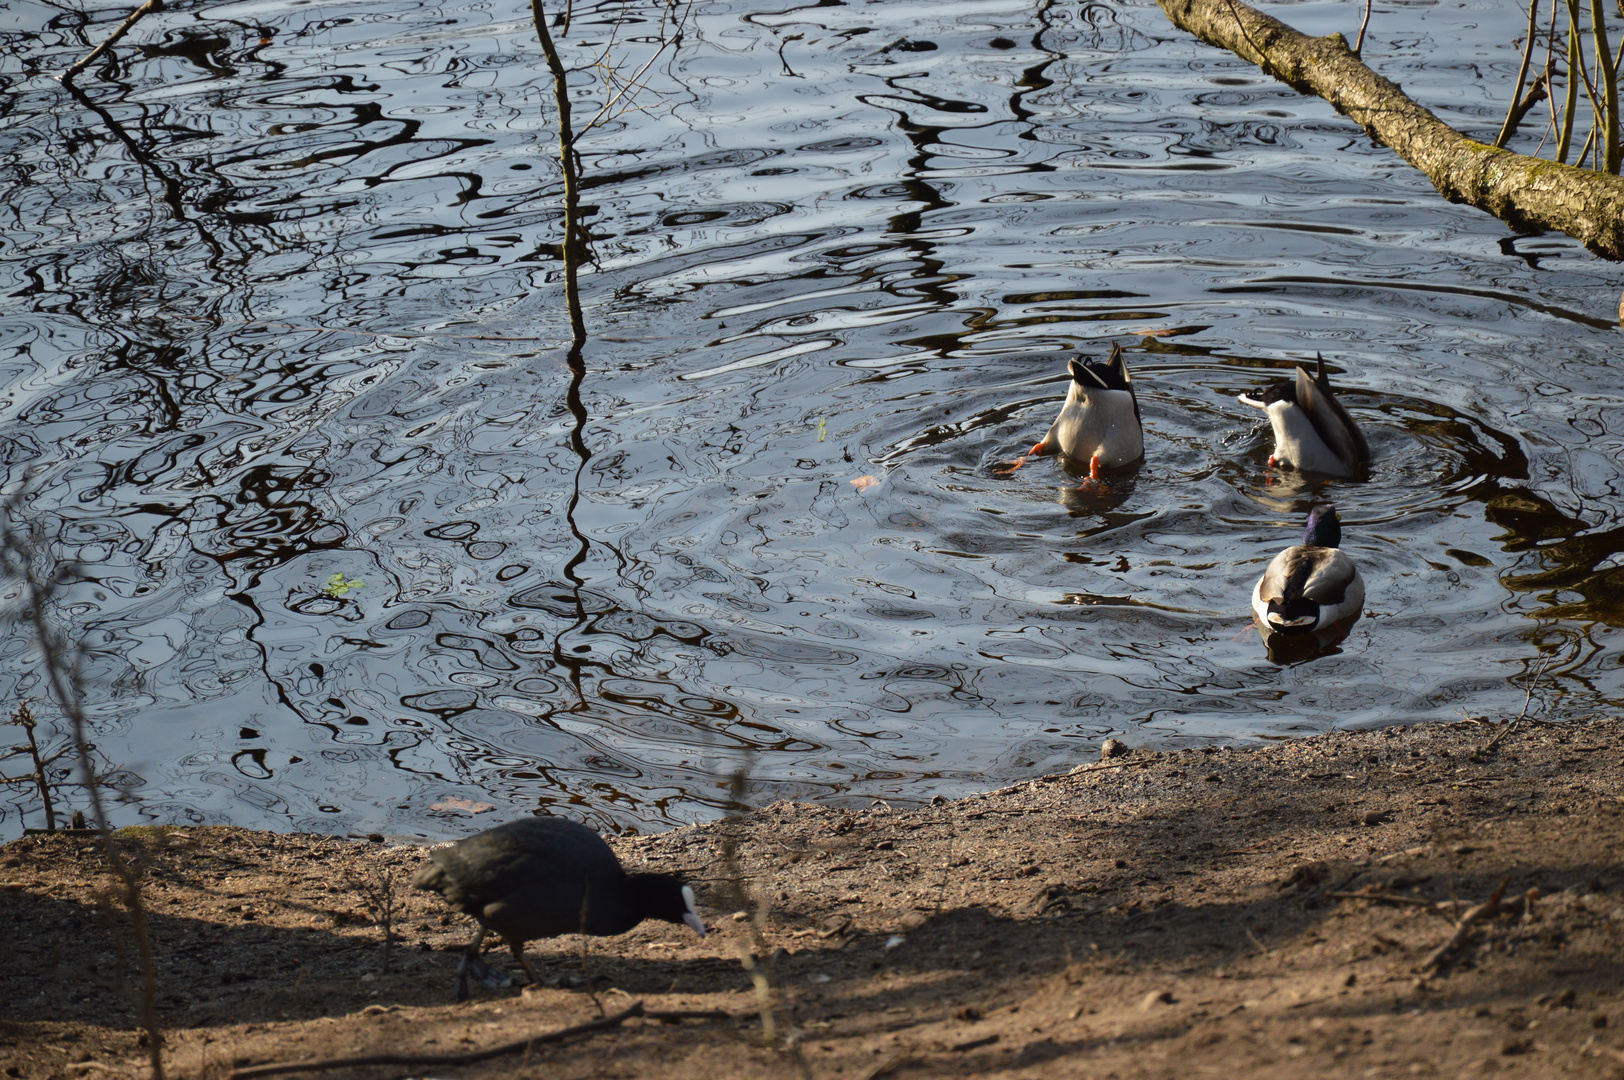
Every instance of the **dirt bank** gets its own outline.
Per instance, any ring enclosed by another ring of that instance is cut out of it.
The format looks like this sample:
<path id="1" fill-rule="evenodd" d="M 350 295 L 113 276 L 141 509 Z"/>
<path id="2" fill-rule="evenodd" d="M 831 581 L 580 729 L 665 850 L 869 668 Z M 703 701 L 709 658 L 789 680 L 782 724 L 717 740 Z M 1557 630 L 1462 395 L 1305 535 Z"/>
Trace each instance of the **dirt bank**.
<path id="1" fill-rule="evenodd" d="M 1250 749 L 1132 754 L 1102 767 L 914 810 L 775 804 L 742 819 L 614 842 L 627 864 L 687 872 L 710 907 L 710 938 L 658 923 L 614 939 L 565 938 L 530 946 L 545 987 L 478 993 L 472 1003 L 450 1003 L 452 971 L 471 924 L 405 884 L 424 851 L 412 845 L 198 827 L 137 836 L 155 929 L 171 1072 L 181 1077 L 222 1076 L 236 1065 L 377 1053 L 445 1055 L 499 1044 L 625 1009 L 724 1010 L 731 1019 L 662 1023 L 645 1018 L 473 1065 L 402 1065 L 340 1070 L 333 1077 L 823 1077 L 1029 1076 L 1033 1077 L 1348 1076 L 1624 1076 L 1624 832 L 1624 724 L 1613 720 L 1557 725 L 1524 724 L 1485 750 L 1502 728 L 1472 723 L 1332 735 Z M 22 1079 L 138 1076 L 145 1070 L 131 1009 L 115 984 L 126 967 L 97 903 L 107 881 L 94 840 L 62 836 L 19 840 L 0 849 L 0 1075 Z M 731 830 L 750 892 L 768 905 L 763 934 L 798 1052 L 764 1048 L 757 994 L 738 957 L 754 923 L 735 915 L 724 845 Z M 1452 912 L 1488 898 L 1505 881 L 1500 909 L 1469 924 L 1456 949 L 1433 955 L 1457 933 Z M 378 915 L 387 900 L 398 945 L 385 949 Z"/>

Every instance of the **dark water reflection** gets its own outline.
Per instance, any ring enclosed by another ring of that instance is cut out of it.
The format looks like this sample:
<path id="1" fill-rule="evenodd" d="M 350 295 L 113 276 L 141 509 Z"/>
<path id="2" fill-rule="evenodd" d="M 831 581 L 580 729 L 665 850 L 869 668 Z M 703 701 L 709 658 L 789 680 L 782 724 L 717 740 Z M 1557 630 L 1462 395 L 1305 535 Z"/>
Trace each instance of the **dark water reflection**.
<path id="1" fill-rule="evenodd" d="M 1 62 L 7 227 L 0 234 L 0 455 L 13 488 L 32 474 L 28 510 L 88 573 L 61 611 L 85 642 L 98 746 L 133 782 L 123 816 L 337 830 L 455 831 L 430 805 L 455 794 L 518 810 L 556 802 L 605 826 L 643 827 L 711 815 L 747 754 L 765 797 L 928 799 L 1074 763 L 1108 733 L 1162 745 L 1519 711 L 1531 675 L 1539 711 L 1566 717 L 1619 706 L 1621 405 L 1615 370 L 1617 273 L 1562 237 L 1512 237 L 1492 218 L 1440 201 L 1421 178 L 1320 104 L 1171 29 L 1153 5 L 708 5 L 656 84 L 667 96 L 596 131 L 581 145 L 596 263 L 585 284 L 591 340 L 573 376 L 559 281 L 560 200 L 544 71 L 524 7 L 384 2 L 183 7 L 141 23 L 123 66 L 71 97 L 49 77 L 110 29 L 38 3 L 8 8 Z M 1370 590 L 1364 617 L 1330 656 L 1272 664 L 1248 619 L 1250 584 L 1319 499 L 1336 501 Z M 1448 121 L 1483 135 L 1497 128 L 1521 15 L 1443 5 L 1388 15 L 1366 53 Z M 1042 434 L 1064 392 L 1063 347 L 1126 345 L 1147 426 L 1144 467 L 1092 491 L 1048 461 L 992 475 Z M 1269 470 L 1267 434 L 1236 398 L 1322 349 L 1376 453 L 1367 476 L 1323 482 Z M 10 700 L 44 693 L 26 637 L 7 636 L 0 679 Z M 1353 29 L 1347 5 L 1294 4 L 1284 16 L 1310 34 Z M 577 41 L 605 43 L 621 7 L 576 8 Z M 603 101 L 602 86 L 580 76 L 580 110 Z M 335 573 L 365 585 L 336 597 L 322 590 Z"/>

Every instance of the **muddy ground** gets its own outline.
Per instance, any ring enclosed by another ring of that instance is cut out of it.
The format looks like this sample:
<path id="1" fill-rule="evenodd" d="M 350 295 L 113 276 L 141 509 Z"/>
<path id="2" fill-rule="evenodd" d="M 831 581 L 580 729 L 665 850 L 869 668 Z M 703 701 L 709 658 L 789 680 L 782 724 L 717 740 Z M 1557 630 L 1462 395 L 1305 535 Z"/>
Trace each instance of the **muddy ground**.
<path id="1" fill-rule="evenodd" d="M 720 1010 L 727 1017 L 664 1023 L 645 1018 L 475 1064 L 413 1063 L 331 1071 L 335 1080 L 423 1077 L 898 1078 L 971 1075 L 1074 1078 L 1524 1076 L 1624 1077 L 1624 723 L 1603 721 L 1503 726 L 1468 723 L 1329 735 L 1249 749 L 1143 752 L 968 799 L 909 809 L 771 805 L 743 819 L 613 842 L 628 866 L 682 871 L 694 881 L 714 932 L 703 941 L 677 925 L 647 924 L 620 938 L 537 941 L 529 949 L 545 984 L 450 1001 L 453 970 L 472 923 L 406 886 L 425 849 L 410 844 L 212 828 L 145 831 L 122 840 L 142 864 L 158 958 L 159 1000 L 171 1076 L 218 1078 L 247 1065 L 381 1053 L 447 1055 L 494 1046 L 627 1009 Z M 136 1077 L 146 1066 L 123 982 L 134 970 L 101 903 L 110 881 L 94 838 L 60 836 L 19 839 L 0 850 L 0 1079 Z M 740 959 L 741 946 L 772 960 L 778 1046 L 764 1046 L 760 998 Z M 1505 881 L 1500 910 L 1470 923 L 1456 950 L 1434 955 L 1456 932 L 1454 913 L 1489 897 Z M 766 909 L 759 925 L 736 894 L 735 870 Z M 487 959 L 518 973 L 499 945 Z M 383 905 L 398 943 L 384 946 Z"/>

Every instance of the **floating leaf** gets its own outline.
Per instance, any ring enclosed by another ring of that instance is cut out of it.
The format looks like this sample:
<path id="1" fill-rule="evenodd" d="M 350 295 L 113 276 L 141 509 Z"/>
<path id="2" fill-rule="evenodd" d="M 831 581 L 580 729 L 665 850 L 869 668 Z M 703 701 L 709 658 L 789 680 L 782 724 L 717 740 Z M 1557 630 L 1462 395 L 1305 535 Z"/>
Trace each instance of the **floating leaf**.
<path id="1" fill-rule="evenodd" d="M 336 573 L 329 578 L 322 590 L 326 595 L 336 598 L 343 598 L 348 591 L 365 587 L 365 582 L 358 579 L 346 579 L 342 573 Z"/>
<path id="2" fill-rule="evenodd" d="M 863 492 L 881 483 L 881 479 L 875 476 L 865 475 L 851 480 L 850 482 L 859 492 Z"/>
<path id="3" fill-rule="evenodd" d="M 497 809 L 494 804 L 459 798 L 452 797 L 431 805 L 430 809 L 438 811 L 463 810 L 471 814 L 477 814 Z"/>

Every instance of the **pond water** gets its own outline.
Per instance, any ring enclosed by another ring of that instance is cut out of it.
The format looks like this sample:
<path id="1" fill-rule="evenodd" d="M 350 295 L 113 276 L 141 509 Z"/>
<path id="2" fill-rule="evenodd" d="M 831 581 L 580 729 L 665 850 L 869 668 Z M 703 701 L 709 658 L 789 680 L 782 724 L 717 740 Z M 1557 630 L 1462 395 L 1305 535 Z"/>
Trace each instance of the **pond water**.
<path id="1" fill-rule="evenodd" d="M 510 2 L 179 3 L 136 24 L 116 70 L 82 76 L 77 98 L 49 77 L 106 35 L 128 9 L 102 4 L 89 24 L 55 4 L 7 5 L 0 142 L 9 183 L 0 253 L 0 450 L 21 510 L 86 577 L 61 594 L 56 617 L 85 648 L 83 677 L 96 745 L 125 791 L 118 819 L 452 835 L 548 804 L 607 829 L 656 829 L 721 813 L 732 773 L 748 770 L 752 799 L 919 800 L 977 790 L 1091 759 L 1104 736 L 1163 747 L 1475 716 L 1578 717 L 1621 705 L 1624 608 L 1618 272 L 1563 236 L 1515 237 L 1487 214 L 1443 202 L 1420 175 L 1330 109 L 1171 27 L 1154 3 L 701 3 L 642 94 L 579 143 L 594 261 L 582 278 L 589 342 L 571 367 L 560 275 L 561 196 L 550 85 L 526 6 Z M 1377 3 L 1366 58 L 1458 128 L 1492 139 L 1517 67 L 1521 12 L 1454 0 Z M 1335 501 L 1369 589 L 1365 615 L 1337 652 L 1273 664 L 1249 621 L 1251 584 L 1319 499 Z M 1144 466 L 1093 491 L 1046 459 L 1003 478 L 992 470 L 1040 438 L 1064 396 L 1066 349 L 1102 355 L 1114 341 L 1126 348 L 1147 429 Z M 1260 414 L 1236 402 L 1319 350 L 1374 449 L 1368 476 L 1311 482 L 1270 467 Z M 579 4 L 562 40 L 579 124 L 607 100 L 598 55 L 625 78 L 648 57 L 660 7 Z M 2 643 L 0 689 L 56 722 L 29 634 L 13 626 Z M 1359 4 L 1294 3 L 1270 9 L 1309 33 L 1357 30 Z M 13 786 L 0 832 L 43 823 L 35 800 Z M 494 804 L 490 815 L 433 808 L 452 798 Z"/>

